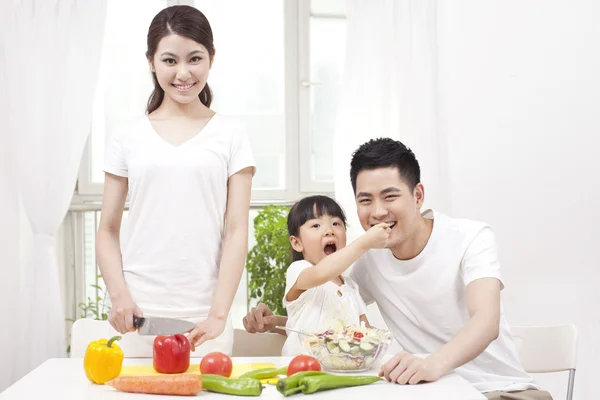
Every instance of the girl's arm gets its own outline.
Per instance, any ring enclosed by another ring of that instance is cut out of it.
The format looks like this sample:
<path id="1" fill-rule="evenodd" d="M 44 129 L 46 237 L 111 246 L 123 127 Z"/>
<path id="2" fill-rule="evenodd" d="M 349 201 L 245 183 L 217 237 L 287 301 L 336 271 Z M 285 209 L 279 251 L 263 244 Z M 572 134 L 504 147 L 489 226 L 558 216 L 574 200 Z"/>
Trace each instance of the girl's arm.
<path id="1" fill-rule="evenodd" d="M 248 229 L 253 167 L 247 167 L 231 176 L 228 181 L 228 190 L 224 239 L 218 281 L 207 320 L 200 323 L 188 336 L 194 348 L 207 340 L 214 339 L 222 333 L 236 292 L 240 282 L 248 249 Z"/>
<path id="2" fill-rule="evenodd" d="M 109 320 L 114 329 L 121 333 L 136 330 L 133 326 L 133 315 L 142 316 L 141 311 L 133 301 L 126 286 L 123 274 L 120 244 L 120 231 L 123 211 L 128 189 L 128 178 L 106 173 L 100 221 L 96 241 L 96 251 L 100 270 L 111 299 L 111 308 Z"/>
<path id="3" fill-rule="evenodd" d="M 340 275 L 347 269 L 360 257 L 372 248 L 384 248 L 390 233 L 390 229 L 388 223 L 381 223 L 370 228 L 366 233 L 349 245 L 322 259 L 318 264 L 311 268 L 304 269 L 299 275 L 295 283 L 286 295 L 286 301 L 294 301 L 306 290 L 319 286 L 331 280 Z"/>

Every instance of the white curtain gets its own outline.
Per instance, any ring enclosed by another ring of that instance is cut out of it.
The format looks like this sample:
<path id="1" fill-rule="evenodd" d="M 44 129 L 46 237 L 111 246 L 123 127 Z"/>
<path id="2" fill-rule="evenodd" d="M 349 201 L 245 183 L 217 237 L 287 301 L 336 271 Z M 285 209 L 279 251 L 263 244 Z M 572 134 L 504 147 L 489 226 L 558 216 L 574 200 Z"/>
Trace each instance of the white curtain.
<path id="1" fill-rule="evenodd" d="M 0 224 L 0 275 L 2 279 L 0 285 L 0 314 L 3 320 L 0 331 L 0 373 L 0 392 L 8 386 L 12 380 L 11 376 L 12 366 L 9 360 L 13 360 L 15 348 L 14 342 L 18 337 L 14 331 L 14 322 L 18 314 L 15 301 L 18 297 L 19 279 L 19 212 L 17 182 L 15 174 L 14 161 L 11 150 L 12 144 L 8 134 L 7 119 L 8 114 L 6 106 L 8 99 L 6 91 L 6 77 L 0 73 Z M 2 52 L 2 42 L 0 42 L 0 55 Z"/>
<path id="2" fill-rule="evenodd" d="M 28 258 L 19 268 L 19 291 L 11 287 L 7 294 L 2 291 L 2 305 L 10 304 L 9 320 L 4 314 L 1 332 L 10 332 L 11 338 L 0 341 L 0 350 L 9 357 L 2 359 L 2 366 L 10 366 L 10 380 L 16 380 L 49 358 L 66 356 L 63 311 L 54 246 L 56 232 L 67 211 L 73 193 L 82 152 L 90 129 L 94 91 L 97 79 L 106 10 L 106 1 L 94 0 L 16 0 L 2 3 L 2 45 L 0 55 L 0 82 L 4 93 L 2 107 L 8 120 L 2 122 L 13 163 L 4 174 L 12 173 L 16 179 L 18 192 L 33 234 L 33 240 Z M 3 269 L 18 268 L 17 265 L 3 265 Z M 5 233 L 10 226 L 0 228 Z M 10 349 L 18 348 L 18 354 Z"/>
<path id="3" fill-rule="evenodd" d="M 347 46 L 342 98 L 338 115 L 334 146 L 335 184 L 335 196 L 347 212 L 349 219 L 348 240 L 353 240 L 363 232 L 356 216 L 356 208 L 349 176 L 349 168 L 352 153 L 364 142 L 376 137 L 390 137 L 401 141 L 415 152 L 421 165 L 422 179 L 426 189 L 425 207 L 442 207 L 438 153 L 443 154 L 443 141 L 436 135 L 436 92 L 437 88 L 436 41 L 436 22 L 437 0 L 348 0 Z"/>

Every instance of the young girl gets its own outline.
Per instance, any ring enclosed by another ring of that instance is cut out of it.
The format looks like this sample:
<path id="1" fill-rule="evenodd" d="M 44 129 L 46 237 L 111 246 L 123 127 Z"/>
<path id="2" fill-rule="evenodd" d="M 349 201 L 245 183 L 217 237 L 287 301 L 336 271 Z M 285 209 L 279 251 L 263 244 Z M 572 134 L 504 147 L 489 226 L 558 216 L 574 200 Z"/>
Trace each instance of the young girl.
<path id="1" fill-rule="evenodd" d="M 198 325 L 188 335 L 193 348 L 210 339 L 215 339 L 203 346 L 197 356 L 213 350 L 232 353 L 233 329 L 229 316 L 230 308 L 240 280 L 247 251 L 248 222 L 251 186 L 255 165 L 246 131 L 239 122 L 215 113 L 210 108 L 212 96 L 207 80 L 215 55 L 211 27 L 205 16 L 195 8 L 187 6 L 173 6 L 159 11 L 150 25 L 147 38 L 147 57 L 155 88 L 148 101 L 147 116 L 137 119 L 119 129 L 113 134 L 107 147 L 103 204 L 97 239 L 98 262 L 111 299 L 110 325 L 121 333 L 134 331 L 133 316 L 157 316 L 189 319 Z M 126 195 L 130 198 L 129 234 L 121 255 L 119 232 Z M 143 349 L 137 356 L 152 356 L 152 341 L 137 337 Z"/>
<path id="2" fill-rule="evenodd" d="M 359 326 L 363 320 L 368 327 L 368 321 L 365 315 L 366 307 L 359 294 L 356 284 L 341 274 L 371 248 L 384 248 L 390 232 L 388 224 L 383 223 L 374 226 L 346 248 L 346 217 L 340 206 L 331 198 L 324 196 L 311 196 L 303 199 L 296 203 L 289 212 L 287 223 L 291 246 L 293 250 L 293 262 L 287 269 L 285 295 L 283 301 L 288 313 L 287 328 L 312 332 L 322 332 L 330 329 L 339 330 L 348 325 Z M 288 331 L 288 336 L 281 355 L 290 356 L 306 352 L 297 333 Z"/>

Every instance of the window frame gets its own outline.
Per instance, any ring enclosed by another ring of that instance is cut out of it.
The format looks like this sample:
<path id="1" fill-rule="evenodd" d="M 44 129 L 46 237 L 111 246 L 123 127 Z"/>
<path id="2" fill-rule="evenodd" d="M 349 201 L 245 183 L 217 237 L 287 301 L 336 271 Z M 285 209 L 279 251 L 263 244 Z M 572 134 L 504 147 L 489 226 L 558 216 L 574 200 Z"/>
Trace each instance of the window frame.
<path id="1" fill-rule="evenodd" d="M 310 81 L 310 32 L 311 4 L 310 0 L 281 0 L 284 4 L 284 58 L 285 122 L 285 162 L 286 170 L 285 179 L 286 185 L 285 189 L 267 189 L 253 188 L 251 202 L 253 206 L 293 202 L 303 196 L 314 194 L 324 194 L 333 196 L 334 182 L 319 182 L 312 180 L 311 143 L 310 90 L 315 83 Z M 101 201 L 104 184 L 91 181 L 92 146 L 90 133 L 82 155 L 73 204 L 91 201 Z M 165 0 L 166 6 L 177 5 L 194 5 L 201 9 L 202 0 Z"/>

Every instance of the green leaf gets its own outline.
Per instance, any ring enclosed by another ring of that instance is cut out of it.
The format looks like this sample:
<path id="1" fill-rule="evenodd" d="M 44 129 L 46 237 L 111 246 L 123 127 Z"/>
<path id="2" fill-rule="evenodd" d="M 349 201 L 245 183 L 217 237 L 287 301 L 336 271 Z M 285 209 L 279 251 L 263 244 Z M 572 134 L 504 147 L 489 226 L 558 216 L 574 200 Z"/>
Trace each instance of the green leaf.
<path id="1" fill-rule="evenodd" d="M 282 303 L 285 287 L 285 273 L 292 261 L 290 247 L 287 232 L 287 215 L 290 207 L 269 205 L 262 209 L 253 220 L 256 245 L 249 251 L 246 263 L 246 268 L 249 274 L 248 287 L 248 301 L 253 304 L 263 302 L 275 313 L 281 315 L 287 315 L 285 308 Z"/>

